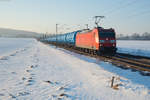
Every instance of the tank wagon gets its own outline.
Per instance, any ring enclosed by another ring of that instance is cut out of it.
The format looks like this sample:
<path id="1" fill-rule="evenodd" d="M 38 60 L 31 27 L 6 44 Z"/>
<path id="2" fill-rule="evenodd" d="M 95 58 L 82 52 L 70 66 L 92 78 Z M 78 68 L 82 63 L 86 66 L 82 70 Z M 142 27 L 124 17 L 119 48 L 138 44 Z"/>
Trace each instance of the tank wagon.
<path id="1" fill-rule="evenodd" d="M 111 29 L 105 29 L 101 27 L 96 27 L 98 28 L 95 28 L 91 30 L 80 30 L 68 33 L 56 35 L 54 36 L 52 36 L 46 39 L 49 43 L 54 43 L 59 45 L 63 45 L 62 44 L 67 46 L 72 47 L 83 50 L 90 53 L 92 53 L 90 52 L 99 54 L 106 53 L 114 53 L 112 54 L 116 53 L 117 48 L 116 47 L 116 38 L 114 29 L 110 28 Z"/>
<path id="2" fill-rule="evenodd" d="M 46 39 L 47 42 L 52 43 L 58 44 L 62 44 L 70 46 L 75 46 L 76 36 L 79 31 L 80 33 L 80 30 L 76 31 L 63 34 L 59 34 L 59 35 L 52 36 Z"/>

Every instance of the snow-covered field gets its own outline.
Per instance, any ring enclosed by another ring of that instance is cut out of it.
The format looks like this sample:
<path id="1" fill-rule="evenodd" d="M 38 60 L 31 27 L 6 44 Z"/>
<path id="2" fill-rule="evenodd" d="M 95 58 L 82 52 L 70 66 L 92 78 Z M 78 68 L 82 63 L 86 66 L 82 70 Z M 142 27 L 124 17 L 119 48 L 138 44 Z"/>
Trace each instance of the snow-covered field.
<path id="1" fill-rule="evenodd" d="M 4 40 L 0 44 L 1 49 L 0 50 L 0 93 L 0 100 L 13 100 L 11 99 L 18 100 L 59 100 L 57 99 L 64 100 L 149 100 L 150 96 L 150 76 L 143 76 L 137 72 L 133 72 L 130 70 L 126 70 L 116 67 L 109 63 L 101 61 L 97 59 L 70 52 L 66 50 L 60 48 L 56 48 L 53 46 L 45 45 L 33 39 L 8 39 L 0 38 L 0 41 Z M 115 76 L 115 85 L 120 84 L 117 90 L 110 88 L 111 80 L 112 76 Z"/>
<path id="2" fill-rule="evenodd" d="M 132 40 L 118 40 L 117 43 L 118 52 L 125 53 L 127 53 L 137 55 L 150 57 L 150 41 L 140 41 L 136 40 L 138 41 Z"/>
<path id="3" fill-rule="evenodd" d="M 8 39 L 4 38 L 0 38 L 0 57 L 6 55 L 10 55 L 8 54 L 17 51 L 15 50 L 21 49 L 28 45 L 34 41 L 33 39 L 29 39 L 17 38 L 6 38 Z"/>

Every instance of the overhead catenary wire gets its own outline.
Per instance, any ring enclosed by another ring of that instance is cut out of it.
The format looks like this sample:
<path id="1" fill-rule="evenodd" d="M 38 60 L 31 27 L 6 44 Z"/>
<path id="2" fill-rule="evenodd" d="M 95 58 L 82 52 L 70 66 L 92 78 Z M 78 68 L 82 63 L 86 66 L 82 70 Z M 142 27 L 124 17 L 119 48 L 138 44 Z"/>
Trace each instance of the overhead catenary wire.
<path id="1" fill-rule="evenodd" d="M 113 8 L 111 8 L 113 9 L 107 12 L 103 14 L 105 15 L 109 15 L 115 13 L 115 12 L 130 6 L 135 4 L 139 1 L 138 0 L 134 0 L 129 2 L 128 2 L 122 5 L 118 4 L 120 6 Z M 122 2 L 121 1 L 121 3 L 122 3 Z"/>
<path id="2" fill-rule="evenodd" d="M 104 13 L 105 14 L 106 14 L 110 12 L 112 12 L 112 10 L 116 9 L 116 7 L 111 9 L 106 10 L 105 8 Z M 114 3 L 117 4 L 121 4 L 125 1 L 122 0 L 121 1 Z M 112 7 L 116 6 L 114 5 L 114 4 L 110 6 Z"/>
<path id="3" fill-rule="evenodd" d="M 137 4 L 139 0 L 133 0 L 126 2 L 124 0 L 120 0 L 122 1 L 119 1 L 117 5 L 120 5 L 116 7 L 113 6 L 112 9 L 106 10 L 106 13 L 105 11 L 103 15 L 107 16 L 106 17 L 117 12 L 122 10 L 130 6 L 135 5 L 136 5 L 136 2 Z M 59 28 L 63 30 L 62 33 L 71 31 L 76 30 L 83 29 L 80 24 L 79 26 L 75 25 L 74 25 L 72 28 L 69 24 L 66 28 L 66 25 L 64 29 L 64 25 L 62 28 Z M 131 14 L 124 16 L 128 18 L 130 17 L 141 16 L 142 15 L 149 14 L 149 10 L 145 10 L 145 11 L 138 12 L 134 14 L 130 15 Z M 85 27 L 85 24 L 83 24 L 83 27 Z M 89 23 L 89 28 L 91 28 L 90 25 Z"/>
<path id="4" fill-rule="evenodd" d="M 138 12 L 134 14 L 128 16 L 128 18 L 132 18 L 142 16 L 148 14 L 150 14 L 150 10 L 143 10 L 145 11 Z"/>
<path id="5" fill-rule="evenodd" d="M 135 5 L 140 1 L 138 0 L 135 0 L 128 2 L 124 4 L 114 8 L 111 8 L 113 9 L 105 13 L 104 16 L 106 13 L 106 16 L 108 16 L 112 14 L 116 13 L 116 12 L 126 8 L 127 7 L 132 6 L 130 5 Z M 131 14 L 131 10 L 129 14 L 128 12 L 128 15 L 123 16 L 126 18 L 132 18 L 141 16 L 145 15 L 150 14 L 150 10 L 148 9 L 143 10 L 141 11 L 140 9 L 140 11 L 136 9 L 135 8 L 133 12 L 132 10 L 133 14 L 132 12 Z M 145 6 L 145 4 L 140 7 L 141 9 L 149 6 L 148 2 Z M 119 2 L 122 3 L 124 2 Z"/>
<path id="6" fill-rule="evenodd" d="M 115 13 L 115 12 L 127 7 L 128 7 L 137 3 L 138 1 L 139 0 L 136 0 L 129 2 L 122 6 L 120 4 L 120 6 L 113 9 L 114 10 L 109 11 L 107 15 Z M 136 16 L 140 16 L 148 14 L 150 14 L 150 10 L 143 10 L 145 11 L 141 11 L 131 15 L 127 16 L 127 18 L 132 18 Z M 136 12 L 138 10 L 136 9 L 133 11 L 131 12 Z M 144 5 L 139 8 L 142 8 L 146 6 L 146 5 Z M 150 4 L 146 4 L 148 5 Z"/>
<path id="7" fill-rule="evenodd" d="M 150 9 L 147 9 L 147 6 L 148 8 L 150 4 L 148 3 L 145 4 L 141 6 L 138 7 L 142 9 L 138 10 L 137 9 L 137 8 L 133 10 L 132 9 L 132 13 L 126 17 L 130 18 L 139 17 L 145 15 L 150 14 Z"/>

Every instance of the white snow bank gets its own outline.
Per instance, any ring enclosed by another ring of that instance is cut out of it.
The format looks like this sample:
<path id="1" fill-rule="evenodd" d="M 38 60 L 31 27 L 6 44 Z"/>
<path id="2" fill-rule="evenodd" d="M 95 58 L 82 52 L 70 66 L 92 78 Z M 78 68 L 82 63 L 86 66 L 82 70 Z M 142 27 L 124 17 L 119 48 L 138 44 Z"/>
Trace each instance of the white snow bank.
<path id="1" fill-rule="evenodd" d="M 118 51 L 116 52 L 125 53 L 136 55 L 145 56 L 150 57 L 150 41 L 140 41 L 126 40 L 117 40 L 117 45 Z"/>
<path id="2" fill-rule="evenodd" d="M 29 99 L 36 100 L 56 100 L 60 99 L 65 100 L 135 100 L 149 100 L 150 96 L 150 78 L 147 76 L 142 76 L 137 72 L 133 72 L 130 70 L 124 70 L 94 58 L 89 57 L 74 53 L 60 48 L 56 48 L 53 46 L 45 45 L 39 42 L 32 40 L 32 47 L 28 41 L 25 47 L 21 48 L 24 50 L 19 51 L 12 56 L 8 55 L 6 60 L 0 60 L 0 99 L 5 100 L 17 99 L 20 100 L 31 100 Z M 110 87 L 110 81 L 113 75 L 118 78 L 115 80 L 115 84 L 120 83 L 119 90 L 115 90 Z M 25 39 L 21 41 L 26 41 Z"/>

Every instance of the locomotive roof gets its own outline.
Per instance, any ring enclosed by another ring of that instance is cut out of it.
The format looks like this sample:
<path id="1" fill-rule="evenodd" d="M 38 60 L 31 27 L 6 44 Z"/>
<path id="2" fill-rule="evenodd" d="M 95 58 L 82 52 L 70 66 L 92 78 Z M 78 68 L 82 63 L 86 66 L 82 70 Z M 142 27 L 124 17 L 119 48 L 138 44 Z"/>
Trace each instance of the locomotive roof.
<path id="1" fill-rule="evenodd" d="M 108 32 L 109 31 L 110 32 L 114 32 L 114 29 L 111 28 L 107 29 L 102 28 L 98 28 L 99 31 Z"/>
<path id="2" fill-rule="evenodd" d="M 93 30 L 88 29 L 84 29 L 82 30 L 78 33 L 82 33 L 91 32 Z"/>
<path id="3" fill-rule="evenodd" d="M 99 27 L 94 29 L 98 29 L 99 31 L 108 32 L 114 32 L 114 29 L 111 28 L 107 29 L 101 28 L 103 27 Z M 82 34 L 93 31 L 89 29 L 84 29 L 79 32 L 80 33 Z"/>

